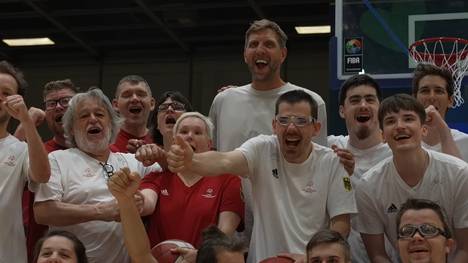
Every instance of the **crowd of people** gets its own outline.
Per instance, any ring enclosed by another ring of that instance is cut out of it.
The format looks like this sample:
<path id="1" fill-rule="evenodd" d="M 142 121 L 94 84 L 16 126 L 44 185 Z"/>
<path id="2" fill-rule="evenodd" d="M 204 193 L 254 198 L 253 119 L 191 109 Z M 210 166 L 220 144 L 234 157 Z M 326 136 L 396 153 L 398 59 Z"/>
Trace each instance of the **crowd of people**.
<path id="1" fill-rule="evenodd" d="M 149 84 L 142 76 L 130 75 L 119 80 L 112 100 L 97 87 L 82 91 L 69 79 L 49 81 L 43 89 L 43 108 L 27 108 L 23 99 L 26 83 L 21 72 L 6 61 L 0 62 L 0 253 L 0 262 L 83 262 L 98 263 L 157 262 L 150 249 L 164 240 L 178 239 L 193 244 L 194 249 L 180 247 L 170 250 L 185 262 L 258 262 L 271 257 L 289 258 L 295 262 L 384 263 L 444 262 L 468 263 L 468 135 L 446 125 L 445 116 L 453 102 L 454 86 L 450 71 L 433 65 L 420 63 L 415 69 L 412 90 L 383 99 L 378 81 L 365 74 L 352 76 L 342 84 L 339 94 L 339 113 L 346 125 L 348 135 L 327 135 L 327 116 L 325 102 L 317 93 L 282 80 L 279 70 L 287 55 L 287 36 L 275 22 L 264 19 L 252 22 L 245 36 L 244 59 L 251 74 L 251 84 L 222 90 L 214 99 L 208 117 L 194 111 L 188 99 L 177 91 L 170 91 L 155 97 Z M 45 121 L 54 137 L 43 142 L 35 127 Z M 14 135 L 8 133 L 7 126 L 12 116 L 20 122 Z"/>

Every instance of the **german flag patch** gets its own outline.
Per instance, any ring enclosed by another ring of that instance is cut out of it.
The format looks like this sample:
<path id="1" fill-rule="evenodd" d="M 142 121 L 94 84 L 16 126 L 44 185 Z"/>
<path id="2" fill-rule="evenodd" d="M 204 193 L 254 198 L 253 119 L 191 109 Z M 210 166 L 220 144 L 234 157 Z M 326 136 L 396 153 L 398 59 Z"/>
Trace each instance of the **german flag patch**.
<path id="1" fill-rule="evenodd" d="M 343 181 L 344 187 L 346 190 L 346 191 L 350 192 L 348 191 L 352 191 L 352 187 L 351 182 L 349 177 L 343 177 Z"/>

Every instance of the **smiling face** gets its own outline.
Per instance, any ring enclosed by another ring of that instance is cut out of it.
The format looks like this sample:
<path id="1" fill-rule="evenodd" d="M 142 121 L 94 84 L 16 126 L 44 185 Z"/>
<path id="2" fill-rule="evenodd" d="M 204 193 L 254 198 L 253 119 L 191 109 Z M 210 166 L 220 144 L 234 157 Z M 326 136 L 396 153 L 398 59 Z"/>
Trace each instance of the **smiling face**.
<path id="1" fill-rule="evenodd" d="M 402 151 L 406 151 L 420 148 L 422 138 L 427 132 L 418 115 L 413 111 L 404 110 L 400 110 L 398 113 L 392 112 L 387 113 L 383 118 L 382 124 L 383 126 L 383 136 L 385 141 L 387 142 L 393 153 Z"/>
<path id="2" fill-rule="evenodd" d="M 157 118 L 157 125 L 160 132 L 164 137 L 168 136 L 172 136 L 173 132 L 173 128 L 177 120 L 185 111 L 185 109 L 179 108 L 172 103 L 178 103 L 178 106 L 183 105 L 182 103 L 172 100 L 172 98 L 167 98 L 158 108 L 164 108 L 160 106 L 168 106 L 167 109 L 163 110 L 158 109 Z"/>
<path id="3" fill-rule="evenodd" d="M 76 106 L 76 110 L 74 113 L 74 121 L 72 133 L 76 142 L 78 148 L 85 152 L 93 154 L 98 154 L 104 151 L 108 151 L 108 149 L 111 137 L 111 127 L 112 127 L 110 115 L 106 108 L 94 98 L 89 98 L 82 101 Z"/>
<path id="4" fill-rule="evenodd" d="M 69 105 L 63 105 L 57 102 L 57 105 L 53 108 L 45 108 L 45 117 L 48 127 L 52 132 L 55 135 L 63 136 L 64 131 L 63 127 L 62 118 L 65 112 Z M 45 96 L 44 102 L 51 101 L 57 101 L 64 98 L 70 98 L 75 95 L 75 92 L 68 88 L 64 88 L 64 89 L 52 91 Z"/>
<path id="5" fill-rule="evenodd" d="M 452 107 L 453 103 L 453 96 L 449 96 L 447 90 L 447 83 L 445 79 L 437 75 L 427 75 L 419 80 L 418 89 L 416 94 L 416 98 L 426 109 L 429 105 L 433 105 L 439 112 L 443 119 L 449 107 Z"/>
<path id="6" fill-rule="evenodd" d="M 67 238 L 60 236 L 53 236 L 45 240 L 40 250 L 38 258 L 36 263 L 77 263 L 78 261 L 75 251 L 73 242 Z"/>
<path id="7" fill-rule="evenodd" d="M 346 93 L 346 96 L 343 105 L 340 105 L 339 114 L 345 120 L 349 135 L 357 137 L 360 140 L 368 138 L 372 133 L 379 132 L 378 114 L 378 110 L 380 103 L 377 94 L 376 89 L 367 85 L 360 85 L 349 89 Z"/>
<path id="8" fill-rule="evenodd" d="M 185 117 L 180 123 L 176 132 L 176 134 L 181 136 L 185 141 L 189 143 L 192 148 L 196 153 L 205 152 L 210 150 L 212 146 L 212 141 L 209 137 L 206 125 L 204 121 L 199 118 L 195 117 Z"/>
<path id="9" fill-rule="evenodd" d="M 319 133 L 320 127 L 320 123 L 315 121 L 307 124 L 301 127 L 296 126 L 294 123 L 290 123 L 285 126 L 281 125 L 276 119 L 273 122 L 273 129 L 278 138 L 280 149 L 284 157 L 288 162 L 295 163 L 302 163 L 307 159 L 312 149 L 311 139 Z M 278 116 L 283 117 L 289 117 L 291 116 L 307 118 L 311 117 L 311 107 L 305 100 L 292 104 L 285 102 L 280 103 L 278 107 Z"/>
<path id="10" fill-rule="evenodd" d="M 453 240 L 447 238 L 440 234 L 434 237 L 428 238 L 423 238 L 417 230 L 412 238 L 404 239 L 399 239 L 397 244 L 399 251 L 399 253 L 403 263 L 445 263 L 447 254 L 451 251 L 453 244 Z M 421 209 L 419 210 L 409 209 L 402 215 L 399 227 L 400 228 L 406 225 L 412 225 L 429 224 L 437 227 L 441 229 L 445 229 L 443 223 L 435 211 L 431 209 Z"/>
<path id="11" fill-rule="evenodd" d="M 114 108 L 124 119 L 124 125 L 129 125 L 146 126 L 149 114 L 154 109 L 155 101 L 151 94 L 148 86 L 144 82 L 140 82 L 137 84 L 133 84 L 129 82 L 122 82 L 118 88 L 118 93 L 117 91 L 116 97 L 113 101 Z"/>
<path id="12" fill-rule="evenodd" d="M 250 34 L 244 50 L 244 62 L 247 64 L 252 76 L 252 80 L 257 81 L 266 81 L 271 80 L 280 75 L 280 67 L 286 57 L 287 52 L 286 48 L 280 47 L 276 33 L 270 29 L 264 29 Z"/>

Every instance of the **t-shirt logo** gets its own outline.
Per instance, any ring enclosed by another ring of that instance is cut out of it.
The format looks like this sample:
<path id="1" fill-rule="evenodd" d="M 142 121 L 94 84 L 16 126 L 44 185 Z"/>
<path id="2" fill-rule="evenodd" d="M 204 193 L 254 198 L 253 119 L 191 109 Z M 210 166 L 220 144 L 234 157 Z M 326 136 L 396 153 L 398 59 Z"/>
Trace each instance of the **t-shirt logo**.
<path id="1" fill-rule="evenodd" d="M 83 176 L 86 177 L 93 177 L 94 175 L 93 171 L 89 168 L 86 168 L 84 171 Z"/>
<path id="2" fill-rule="evenodd" d="M 395 213 L 399 210 L 398 209 L 396 205 L 392 203 L 388 208 L 387 211 L 387 213 Z"/>
<path id="3" fill-rule="evenodd" d="M 161 195 L 168 196 L 169 196 L 168 190 L 166 189 L 162 189 L 161 191 Z"/>
<path id="4" fill-rule="evenodd" d="M 16 166 L 16 157 L 13 155 L 11 155 L 11 157 L 10 155 L 4 163 L 6 165 L 12 167 Z"/>
<path id="5" fill-rule="evenodd" d="M 208 198 L 214 198 L 217 196 L 213 194 L 214 190 L 211 188 L 209 188 L 207 189 L 205 194 L 202 194 L 203 197 Z"/>
<path id="6" fill-rule="evenodd" d="M 277 179 L 279 179 L 278 171 L 276 168 L 272 170 L 272 176 L 276 178 Z"/>
<path id="7" fill-rule="evenodd" d="M 345 190 L 349 192 L 350 190 L 351 192 L 352 188 L 351 182 L 349 177 L 343 177 L 343 182 Z"/>
<path id="8" fill-rule="evenodd" d="M 318 190 L 316 190 L 312 181 L 311 181 L 309 182 L 308 182 L 306 186 L 302 189 L 304 192 L 313 193 L 311 192 L 315 192 Z"/>

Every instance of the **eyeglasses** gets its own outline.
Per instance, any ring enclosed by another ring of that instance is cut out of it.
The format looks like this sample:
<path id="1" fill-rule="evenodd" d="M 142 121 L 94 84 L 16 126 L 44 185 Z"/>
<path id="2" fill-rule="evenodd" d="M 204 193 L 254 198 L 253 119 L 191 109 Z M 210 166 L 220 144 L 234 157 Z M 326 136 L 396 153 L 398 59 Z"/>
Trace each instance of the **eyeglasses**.
<path id="1" fill-rule="evenodd" d="M 412 238 L 415 234 L 417 231 L 422 237 L 426 238 L 430 238 L 438 236 L 439 234 L 445 237 L 447 237 L 447 233 L 443 230 L 437 227 L 430 224 L 426 224 L 414 225 L 409 224 L 404 226 L 399 229 L 398 234 L 398 238 L 401 239 L 408 239 Z"/>
<path id="2" fill-rule="evenodd" d="M 291 123 L 298 127 L 302 127 L 307 125 L 316 121 L 315 118 L 314 118 L 310 116 L 306 117 L 296 116 L 276 116 L 276 118 L 275 118 L 279 124 L 283 126 L 287 126 Z"/>
<path id="3" fill-rule="evenodd" d="M 114 172 L 114 168 L 111 164 L 107 163 L 105 163 L 99 162 L 99 163 L 102 167 L 105 173 L 106 179 L 110 179 L 113 176 Z"/>
<path id="4" fill-rule="evenodd" d="M 72 98 L 71 96 L 66 96 L 68 97 L 63 97 L 59 99 L 55 100 L 46 100 L 44 103 L 44 107 L 45 105 L 46 110 L 52 110 L 56 108 L 57 104 L 59 104 L 63 107 L 68 107 L 69 103 L 70 102 Z"/>
<path id="5" fill-rule="evenodd" d="M 169 109 L 169 105 L 174 111 L 185 111 L 185 105 L 179 102 L 173 102 L 169 103 L 165 103 L 158 106 L 158 112 L 164 112 L 168 110 Z"/>

